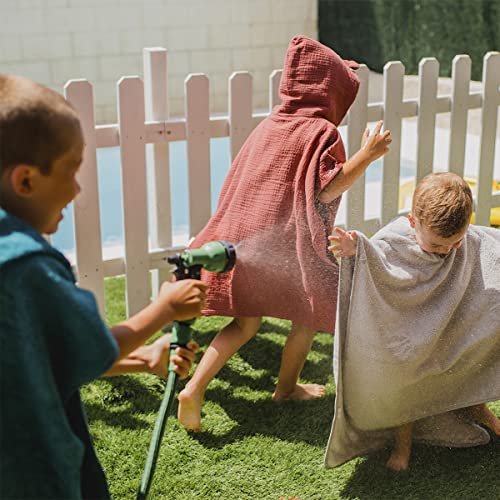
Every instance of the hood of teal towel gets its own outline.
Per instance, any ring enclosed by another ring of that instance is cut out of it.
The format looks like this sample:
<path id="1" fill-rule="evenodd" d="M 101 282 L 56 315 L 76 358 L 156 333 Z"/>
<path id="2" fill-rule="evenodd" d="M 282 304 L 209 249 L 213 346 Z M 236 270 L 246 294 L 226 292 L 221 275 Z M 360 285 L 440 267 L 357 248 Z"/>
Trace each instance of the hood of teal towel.
<path id="1" fill-rule="evenodd" d="M 59 252 L 49 245 L 45 239 L 32 227 L 18 218 L 12 215 L 2 208 L 0 208 L 0 268 L 10 262 L 33 253 L 47 253 L 59 255 Z"/>

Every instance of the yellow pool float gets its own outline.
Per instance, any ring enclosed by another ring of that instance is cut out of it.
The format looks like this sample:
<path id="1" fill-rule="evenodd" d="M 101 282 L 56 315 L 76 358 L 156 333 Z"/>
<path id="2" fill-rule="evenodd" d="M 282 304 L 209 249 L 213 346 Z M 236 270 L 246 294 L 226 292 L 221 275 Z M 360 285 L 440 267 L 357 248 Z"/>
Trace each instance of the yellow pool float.
<path id="1" fill-rule="evenodd" d="M 399 210 L 411 210 L 411 198 L 414 190 L 415 180 L 411 180 L 400 185 L 399 198 Z M 500 226 L 500 207 L 492 207 L 490 213 L 490 225 L 496 226 Z M 468 183 L 472 190 L 474 196 L 476 195 L 477 189 L 477 179 L 466 175 L 463 179 Z M 493 180 L 492 183 L 492 191 L 500 191 L 500 182 Z M 471 223 L 474 223 L 475 215 L 473 212 L 471 219 Z"/>

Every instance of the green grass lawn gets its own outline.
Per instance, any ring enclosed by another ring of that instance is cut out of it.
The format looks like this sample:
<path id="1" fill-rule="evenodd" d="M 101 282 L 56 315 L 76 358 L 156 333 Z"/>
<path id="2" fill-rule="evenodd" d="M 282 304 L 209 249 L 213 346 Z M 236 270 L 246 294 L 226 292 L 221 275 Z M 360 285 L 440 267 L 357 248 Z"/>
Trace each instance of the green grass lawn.
<path id="1" fill-rule="evenodd" d="M 150 495 L 153 499 L 274 499 L 295 497 L 301 500 L 312 499 L 500 499 L 500 439 L 493 437 L 489 445 L 470 449 L 450 449 L 415 445 L 408 474 L 393 474 L 384 467 L 387 450 L 348 463 L 336 469 L 324 469 L 323 456 L 332 421 L 335 393 L 332 372 L 332 336 L 319 333 L 303 370 L 302 381 L 327 384 L 327 398 L 310 402 L 275 404 L 271 399 L 279 368 L 281 352 L 289 326 L 287 321 L 265 319 L 259 334 L 235 355 L 208 388 L 203 413 L 203 432 L 189 435 L 172 416 L 168 421 Z M 151 375 L 130 375 L 100 380 L 85 387 L 82 392 L 97 452 L 108 478 L 112 496 L 117 499 L 134 499 L 140 480 L 154 423 L 164 389 L 164 381 Z M 109 324 L 113 324 L 125 318 L 124 279 L 106 279 Z M 193 336 L 204 350 L 227 318 L 202 318 L 195 323 Z M 490 404 L 496 414 L 500 416 L 500 402 Z"/>

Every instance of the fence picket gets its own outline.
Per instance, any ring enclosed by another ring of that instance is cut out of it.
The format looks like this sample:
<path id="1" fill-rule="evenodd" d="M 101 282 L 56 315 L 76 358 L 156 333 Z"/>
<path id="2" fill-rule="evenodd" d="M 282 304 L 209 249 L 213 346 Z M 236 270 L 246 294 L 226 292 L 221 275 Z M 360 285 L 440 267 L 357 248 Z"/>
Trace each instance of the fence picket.
<path id="1" fill-rule="evenodd" d="M 433 163 L 435 136 L 436 108 L 437 91 L 439 72 L 439 62 L 434 58 L 423 58 L 419 64 L 419 87 L 418 108 L 417 131 L 418 143 L 416 159 L 416 183 L 433 170 Z"/>
<path id="2" fill-rule="evenodd" d="M 462 176 L 464 172 L 466 137 L 468 117 L 468 106 L 469 90 L 471 74 L 471 58 L 467 55 L 458 55 L 453 59 L 452 72 L 452 81 L 453 87 L 451 99 L 450 132 L 448 170 Z"/>
<path id="3" fill-rule="evenodd" d="M 79 115 L 85 142 L 82 164 L 76 178 L 83 188 L 74 201 L 74 224 L 76 263 L 78 271 L 78 282 L 81 287 L 90 289 L 94 292 L 101 314 L 105 315 L 104 279 L 99 200 L 95 128 L 93 88 L 87 80 L 72 80 L 65 85 L 64 92 L 65 96 L 75 109 Z"/>
<path id="4" fill-rule="evenodd" d="M 148 235 L 147 198 L 145 148 L 145 126 L 144 87 L 141 79 L 137 77 L 124 77 L 118 81 L 118 110 L 122 175 L 123 213 L 124 235 L 125 244 L 126 294 L 127 316 L 134 314 L 150 303 L 150 289 Z"/>
<path id="5" fill-rule="evenodd" d="M 477 202 L 475 223 L 482 225 L 489 225 L 490 215 L 490 210 L 492 199 L 492 183 L 494 168 L 495 149 L 498 109 L 500 102 L 500 52 L 490 52 L 484 57 L 483 64 L 483 95 L 481 125 L 481 138 L 479 162 L 479 172 L 477 188 Z"/>
<path id="6" fill-rule="evenodd" d="M 185 82 L 186 104 L 186 128 L 188 171 L 189 229 L 189 238 L 193 237 L 201 230 L 208 220 L 211 214 L 210 143 L 209 91 L 209 80 L 204 74 L 190 74 Z"/>
<path id="7" fill-rule="evenodd" d="M 347 146 L 347 153 L 348 157 L 352 156 L 360 148 L 362 137 L 367 125 L 367 111 L 369 84 L 369 71 L 367 65 L 361 65 L 357 71 L 357 75 L 360 80 L 360 87 L 356 98 L 348 113 Z M 346 197 L 346 228 L 358 228 L 363 231 L 367 231 L 364 226 L 365 186 L 365 175 L 363 173 L 356 183 L 343 195 Z"/>
<path id="8" fill-rule="evenodd" d="M 169 142 L 160 142 L 146 145 L 147 182 L 148 186 L 148 206 L 150 245 L 152 249 L 172 247 L 171 189 L 170 184 Z M 143 52 L 145 100 L 145 115 L 146 121 L 159 121 L 163 122 L 161 133 L 166 134 L 164 122 L 169 119 L 167 79 L 168 67 L 167 50 L 162 48 L 145 48 Z M 171 272 L 166 268 L 152 271 L 152 296 L 157 297 L 160 285 L 164 281 L 171 279 Z"/>
<path id="9" fill-rule="evenodd" d="M 383 157 L 382 184 L 381 223 L 385 224 L 398 214 L 399 200 L 400 166 L 403 92 L 404 65 L 400 62 L 389 62 L 384 67 L 384 82 L 383 91 L 385 107 L 384 114 L 384 130 L 391 130 L 391 135 L 392 141 L 389 153 Z"/>
<path id="10" fill-rule="evenodd" d="M 279 90 L 282 73 L 282 70 L 274 70 L 269 77 L 269 112 L 272 112 L 273 107 L 281 103 L 281 100 Z"/>
<path id="11" fill-rule="evenodd" d="M 234 160 L 241 147 L 246 140 L 253 128 L 252 119 L 252 76 L 247 72 L 239 71 L 232 74 L 229 79 L 229 92 L 228 99 L 230 134 L 230 144 L 231 160 Z"/>

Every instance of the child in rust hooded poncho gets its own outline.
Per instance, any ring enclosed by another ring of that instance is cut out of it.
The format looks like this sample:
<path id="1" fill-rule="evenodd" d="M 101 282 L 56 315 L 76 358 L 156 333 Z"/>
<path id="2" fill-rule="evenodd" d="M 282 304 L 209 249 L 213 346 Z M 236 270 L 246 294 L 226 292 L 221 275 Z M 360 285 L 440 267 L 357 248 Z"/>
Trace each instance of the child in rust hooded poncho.
<path id="1" fill-rule="evenodd" d="M 337 128 L 356 97 L 360 82 L 353 70 L 358 67 L 357 63 L 344 61 L 332 50 L 309 38 L 298 36 L 291 40 L 287 52 L 280 87 L 281 104 L 253 131 L 234 160 L 221 192 L 216 212 L 190 246 L 196 248 L 209 241 L 223 239 L 237 244 L 237 262 L 232 272 L 225 274 L 207 273 L 203 278 L 209 283 L 205 314 L 230 316 L 235 319 L 216 336 L 203 357 L 193 377 L 179 396 L 179 419 L 189 430 L 201 430 L 200 414 L 203 395 L 208 384 L 231 356 L 258 331 L 262 315 L 292 320 L 293 324 L 285 346 L 274 399 L 306 399 L 323 396 L 325 387 L 314 384 L 296 384 L 317 329 L 333 333 L 335 324 L 338 265 L 327 253 L 328 235 L 332 230 L 341 195 L 362 173 L 370 163 L 388 150 L 389 132 L 380 135 L 381 122 L 371 137 L 365 132 L 362 149 L 346 162 L 344 147 Z"/>

